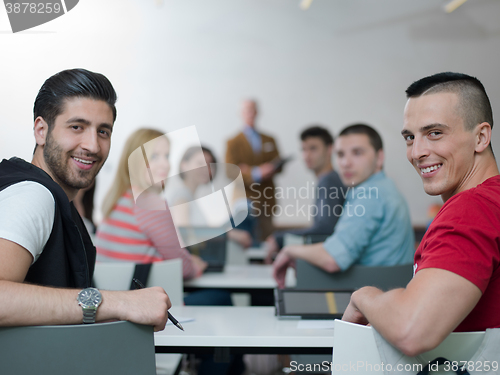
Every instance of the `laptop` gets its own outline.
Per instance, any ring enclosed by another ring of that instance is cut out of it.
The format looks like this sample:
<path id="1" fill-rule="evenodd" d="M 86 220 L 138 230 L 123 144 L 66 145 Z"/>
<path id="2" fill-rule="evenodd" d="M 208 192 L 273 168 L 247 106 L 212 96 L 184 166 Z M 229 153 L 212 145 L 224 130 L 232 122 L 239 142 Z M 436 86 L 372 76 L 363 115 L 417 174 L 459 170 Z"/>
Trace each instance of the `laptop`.
<path id="1" fill-rule="evenodd" d="M 222 234 L 212 238 L 203 240 L 198 243 L 186 247 L 191 254 L 196 255 L 209 264 L 205 272 L 223 272 L 226 261 L 227 251 L 227 233 Z M 206 238 L 207 228 L 191 228 L 190 230 L 196 232 L 201 231 L 203 235 L 199 239 Z"/>

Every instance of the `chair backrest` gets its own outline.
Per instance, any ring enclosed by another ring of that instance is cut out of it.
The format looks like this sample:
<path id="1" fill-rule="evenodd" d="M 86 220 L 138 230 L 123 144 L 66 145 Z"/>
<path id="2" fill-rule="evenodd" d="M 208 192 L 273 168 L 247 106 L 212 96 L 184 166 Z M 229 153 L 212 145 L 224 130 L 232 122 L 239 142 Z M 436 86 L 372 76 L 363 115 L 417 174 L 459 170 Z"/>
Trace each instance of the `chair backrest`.
<path id="1" fill-rule="evenodd" d="M 107 375 L 111 374 L 132 375 L 142 374 L 147 375 L 156 375 L 153 327 L 139 325 L 123 321 L 118 322 L 83 325 L 40 326 L 22 327 L 8 327 L 0 328 L 0 373 L 22 375 L 34 374 L 41 375 Z"/>
<path id="2" fill-rule="evenodd" d="M 407 365 L 405 371 L 396 368 L 392 368 L 391 372 L 386 363 L 384 369 L 374 335 L 373 328 L 347 322 L 336 320 L 334 330 L 334 340 L 332 370 L 335 374 L 344 373 L 355 373 L 359 375 L 370 374 L 384 374 L 384 370 L 395 374 L 416 374 L 422 369 L 420 365 L 424 365 L 438 357 L 443 357 L 451 361 L 467 361 L 477 352 L 486 332 L 469 332 L 451 333 L 439 346 L 432 350 L 424 353 L 417 357 L 406 357 L 411 365 Z M 400 364 L 404 364 L 404 354 L 400 352 Z"/>
<path id="3" fill-rule="evenodd" d="M 182 259 L 173 259 L 165 261 L 153 263 L 146 286 L 148 287 L 157 286 L 163 287 L 167 293 L 173 306 L 178 306 L 183 305 L 183 282 L 182 263 Z"/>
<path id="4" fill-rule="evenodd" d="M 296 287 L 302 289 L 356 289 L 365 286 L 375 286 L 385 290 L 400 287 L 405 287 L 411 279 L 413 274 L 413 264 L 390 266 L 364 266 L 356 265 L 352 266 L 346 271 L 334 273 L 329 273 L 303 260 L 297 260 L 296 265 L 296 274 L 297 282 Z"/>
<path id="5" fill-rule="evenodd" d="M 164 288 L 174 306 L 178 306 L 183 304 L 183 284 L 182 263 L 182 259 L 173 259 L 154 263 L 151 268 L 146 286 L 148 287 L 155 286 L 160 286 Z M 131 262 L 97 262 L 95 266 L 94 277 L 94 283 L 97 288 L 109 290 L 129 290 L 131 282 L 134 273 L 135 263 Z"/>

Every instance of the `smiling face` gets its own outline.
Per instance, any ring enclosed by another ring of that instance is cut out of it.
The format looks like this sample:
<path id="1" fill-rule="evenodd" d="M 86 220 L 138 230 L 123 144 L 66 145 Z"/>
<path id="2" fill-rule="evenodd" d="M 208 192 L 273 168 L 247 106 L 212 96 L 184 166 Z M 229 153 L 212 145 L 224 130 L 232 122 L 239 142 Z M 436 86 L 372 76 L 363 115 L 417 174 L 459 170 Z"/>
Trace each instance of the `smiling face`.
<path id="1" fill-rule="evenodd" d="M 432 195 L 441 195 L 444 202 L 455 194 L 477 185 L 474 179 L 476 139 L 476 130 L 470 131 L 466 130 L 458 109 L 459 99 L 457 93 L 441 92 L 412 98 L 407 101 L 404 116 L 404 127 L 402 134 L 406 141 L 407 147 L 407 157 L 421 177 L 426 193 Z"/>
<path id="2" fill-rule="evenodd" d="M 50 130 L 44 119 L 39 116 L 35 121 L 35 136 L 38 146 L 33 159 L 33 163 L 48 173 L 63 189 L 71 200 L 78 190 L 90 186 L 107 158 L 109 152 L 113 122 L 113 114 L 109 105 L 104 101 L 85 98 L 70 98 L 65 101 L 62 113 L 55 120 Z"/>
<path id="3" fill-rule="evenodd" d="M 371 144 L 368 135 L 364 134 L 350 134 L 339 136 L 335 142 L 334 146 L 339 173 L 343 183 L 347 186 L 356 186 L 368 179 L 372 175 L 382 170 L 384 157 L 383 150 L 375 151 L 375 149 Z"/>

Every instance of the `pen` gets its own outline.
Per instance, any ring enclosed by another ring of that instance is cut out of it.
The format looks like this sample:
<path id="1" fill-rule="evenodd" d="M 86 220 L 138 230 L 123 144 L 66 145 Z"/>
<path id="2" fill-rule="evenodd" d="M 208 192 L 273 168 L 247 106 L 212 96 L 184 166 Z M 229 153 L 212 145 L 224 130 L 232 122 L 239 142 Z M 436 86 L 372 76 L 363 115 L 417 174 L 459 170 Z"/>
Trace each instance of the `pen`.
<path id="1" fill-rule="evenodd" d="M 168 319 L 170 319 L 175 326 L 176 326 L 183 331 L 184 331 L 184 328 L 182 326 L 168 310 Z M 132 280 L 136 288 L 137 289 L 141 289 L 145 288 L 145 287 L 141 281 L 135 278 L 132 279 Z"/>

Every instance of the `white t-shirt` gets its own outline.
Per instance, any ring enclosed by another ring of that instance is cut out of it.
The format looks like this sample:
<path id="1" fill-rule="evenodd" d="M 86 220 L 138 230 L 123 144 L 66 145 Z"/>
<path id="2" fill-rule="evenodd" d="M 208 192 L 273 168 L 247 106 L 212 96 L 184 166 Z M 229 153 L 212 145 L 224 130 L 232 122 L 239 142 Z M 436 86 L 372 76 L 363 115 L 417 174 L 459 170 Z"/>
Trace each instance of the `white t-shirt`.
<path id="1" fill-rule="evenodd" d="M 0 238 L 6 239 L 10 241 L 18 244 L 28 250 L 33 256 L 33 263 L 37 260 L 50 236 L 53 227 L 55 211 L 55 202 L 53 196 L 47 188 L 37 182 L 29 181 L 24 181 L 11 185 L 0 192 Z"/>

